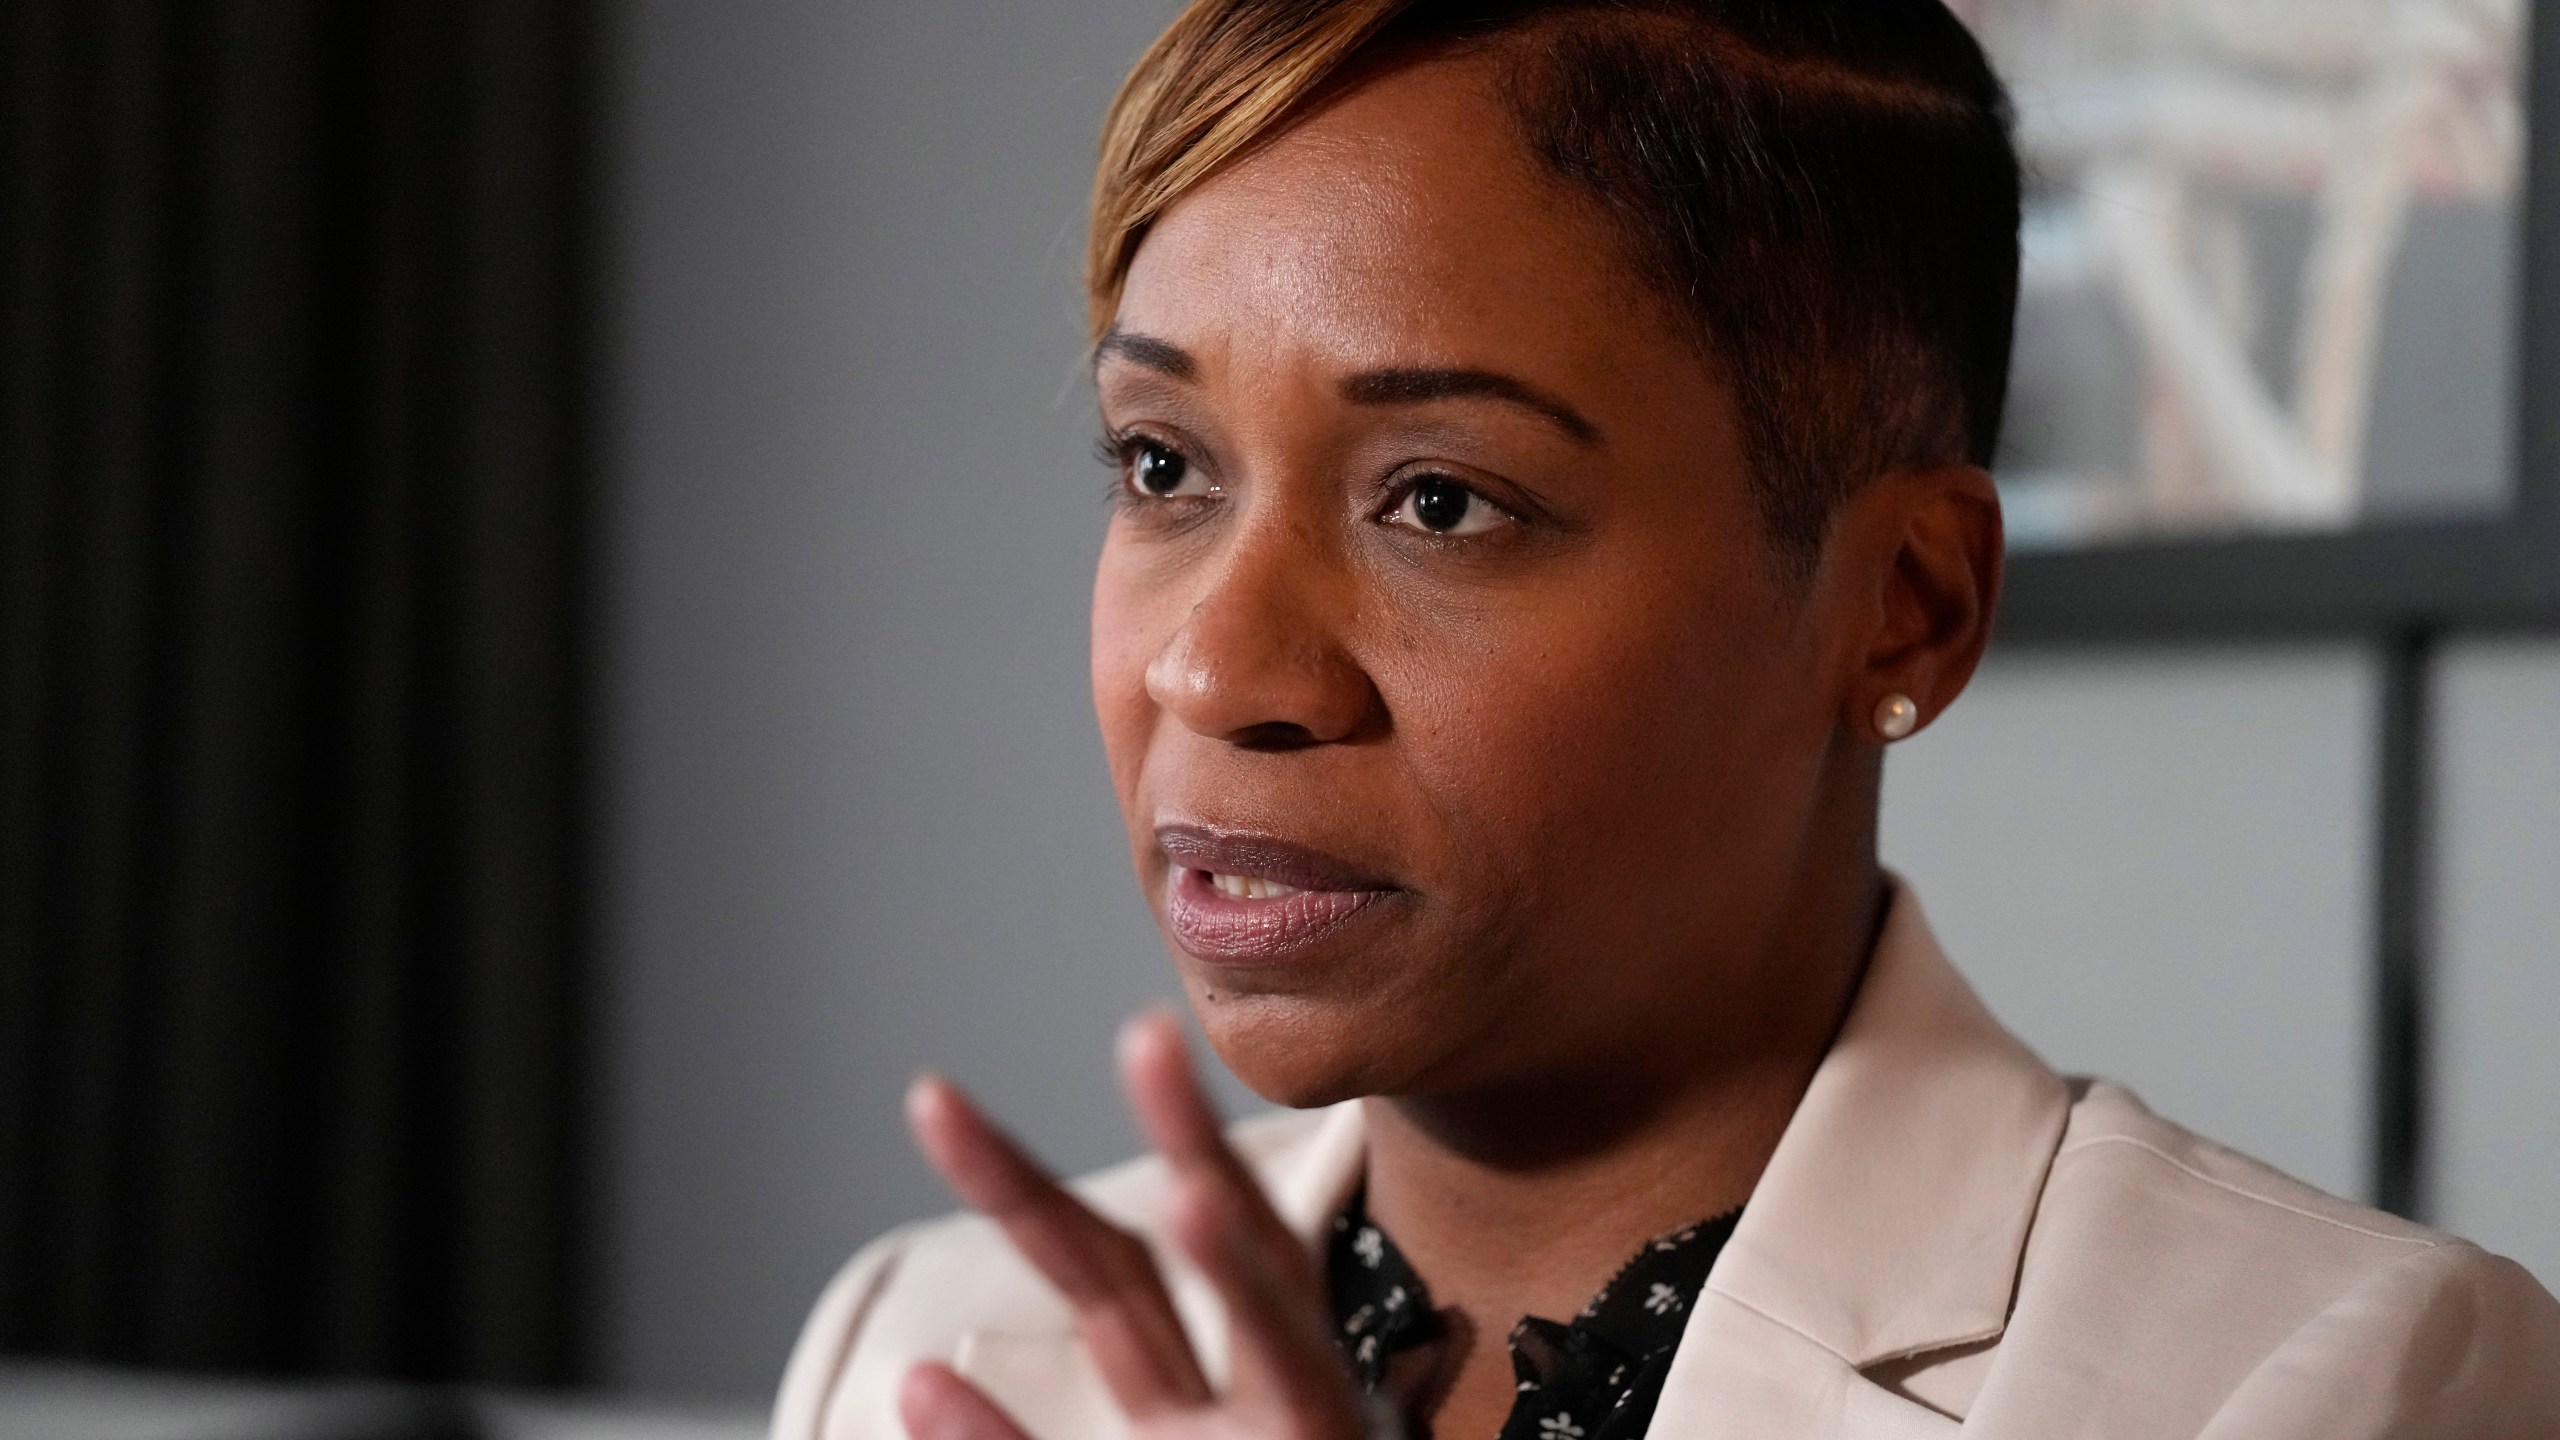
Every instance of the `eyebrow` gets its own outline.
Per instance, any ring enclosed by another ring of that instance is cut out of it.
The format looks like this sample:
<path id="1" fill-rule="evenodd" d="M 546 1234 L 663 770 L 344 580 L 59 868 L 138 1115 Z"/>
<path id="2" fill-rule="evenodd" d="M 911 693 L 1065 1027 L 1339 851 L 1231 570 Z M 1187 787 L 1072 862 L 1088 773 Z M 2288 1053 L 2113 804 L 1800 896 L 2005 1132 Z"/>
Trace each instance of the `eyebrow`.
<path id="1" fill-rule="evenodd" d="M 1178 380 L 1191 381 L 1197 377 L 1197 364 L 1187 352 L 1170 342 L 1142 334 L 1125 331 L 1115 325 L 1108 329 L 1094 347 L 1093 364 L 1097 370 L 1104 360 L 1119 359 L 1158 371 Z"/>
<path id="2" fill-rule="evenodd" d="M 1454 398 L 1484 398 L 1511 404 L 1541 416 L 1583 446 L 1598 446 L 1604 442 L 1601 430 L 1572 405 L 1518 378 L 1497 372 L 1470 368 L 1400 368 L 1367 372 L 1347 378 L 1340 387 L 1345 398 L 1355 403 L 1374 405 L 1414 404 Z"/>
<path id="3" fill-rule="evenodd" d="M 1346 378 L 1339 387 L 1344 397 L 1355 404 L 1382 406 L 1419 404 L 1448 399 L 1490 399 L 1525 409 L 1543 418 L 1578 443 L 1592 447 L 1604 443 L 1601 430 L 1572 405 L 1521 379 L 1495 371 L 1461 367 L 1409 367 L 1374 370 Z M 1113 326 L 1095 345 L 1092 361 L 1097 368 L 1106 360 L 1123 360 L 1186 382 L 1197 379 L 1198 365 L 1188 352 L 1168 341 Z"/>

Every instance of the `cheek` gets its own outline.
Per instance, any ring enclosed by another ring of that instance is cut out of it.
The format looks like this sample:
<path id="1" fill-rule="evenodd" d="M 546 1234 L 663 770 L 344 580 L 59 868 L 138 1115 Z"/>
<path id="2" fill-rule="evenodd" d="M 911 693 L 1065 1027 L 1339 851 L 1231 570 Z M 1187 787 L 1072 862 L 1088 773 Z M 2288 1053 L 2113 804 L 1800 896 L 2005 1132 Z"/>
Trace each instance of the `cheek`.
<path id="1" fill-rule="evenodd" d="M 1607 876 L 1653 875 L 1760 846 L 1786 826 L 1785 797 L 1799 789 L 1820 741 L 1804 703 L 1807 675 L 1780 627 L 1758 618 L 1747 598 L 1702 593 L 1692 577 L 1663 596 L 1635 597 L 1623 583 L 1588 603 L 1549 603 L 1486 623 L 1473 654 L 1415 666 L 1417 671 L 1503 676 L 1500 685 L 1420 683 L 1412 696 L 1414 760 L 1467 850 L 1503 865 L 1523 890 L 1565 883 L 1594 896 L 1617 887 Z"/>
<path id="2" fill-rule="evenodd" d="M 1147 691 L 1147 670 L 1156 653 L 1159 618 L 1146 600 L 1146 592 L 1107 542 L 1096 575 L 1091 616 L 1090 676 L 1095 710 L 1116 790 L 1125 806 L 1131 802 L 1145 747 L 1154 727 L 1155 707 Z"/>

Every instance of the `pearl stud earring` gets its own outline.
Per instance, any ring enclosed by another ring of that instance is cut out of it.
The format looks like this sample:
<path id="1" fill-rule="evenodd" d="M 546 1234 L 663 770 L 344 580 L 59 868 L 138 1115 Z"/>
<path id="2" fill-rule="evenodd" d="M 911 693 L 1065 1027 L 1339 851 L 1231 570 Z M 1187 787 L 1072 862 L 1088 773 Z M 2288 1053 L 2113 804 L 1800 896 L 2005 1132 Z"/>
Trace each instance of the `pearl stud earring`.
<path id="1" fill-rule="evenodd" d="M 1897 693 L 1888 696 L 1878 705 L 1874 718 L 1875 729 L 1888 742 L 1899 741 L 1911 735 L 1917 727 L 1919 716 L 1917 704 L 1907 695 Z"/>

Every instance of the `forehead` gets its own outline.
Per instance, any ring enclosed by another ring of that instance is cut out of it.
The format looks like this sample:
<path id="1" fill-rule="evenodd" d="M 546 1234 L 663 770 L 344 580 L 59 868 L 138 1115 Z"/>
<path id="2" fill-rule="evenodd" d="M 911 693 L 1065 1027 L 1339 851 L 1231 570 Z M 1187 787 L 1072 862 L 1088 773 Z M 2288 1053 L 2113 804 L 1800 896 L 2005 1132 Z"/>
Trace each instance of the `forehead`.
<path id="1" fill-rule="evenodd" d="M 1596 208 L 1538 170 L 1498 93 L 1502 70 L 1489 55 L 1404 62 L 1361 82 L 1186 194 L 1159 218 L 1134 258 L 1117 320 L 1120 327 L 1174 340 L 1212 366 L 1224 358 L 1281 354 L 1347 367 L 1439 360 L 1533 368 L 1618 369 L 1639 358 L 1633 352 L 1679 343 L 1621 259 L 1618 244 Z"/>

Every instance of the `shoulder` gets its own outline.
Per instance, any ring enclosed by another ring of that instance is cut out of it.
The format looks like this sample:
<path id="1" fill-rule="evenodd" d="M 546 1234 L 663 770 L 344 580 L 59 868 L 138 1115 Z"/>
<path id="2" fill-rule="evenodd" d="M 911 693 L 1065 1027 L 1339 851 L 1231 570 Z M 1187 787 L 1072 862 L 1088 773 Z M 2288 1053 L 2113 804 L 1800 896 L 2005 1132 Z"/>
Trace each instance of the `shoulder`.
<path id="1" fill-rule="evenodd" d="M 2338 1277 L 2444 1244 L 2448 1237 L 2419 1225 L 2328 1194 L 2156 1116 L 2126 1089 L 2105 1080 L 2075 1080 L 2069 1117 L 2046 1184 L 2038 1229 L 2089 1230 L 2147 1244 L 2160 1257 L 2194 1257 L 2240 1248 L 2290 1262 L 2286 1267 L 2316 1285 L 2315 1276 Z"/>
<path id="2" fill-rule="evenodd" d="M 775 1440 L 903 1440 L 894 1417 L 896 1388 L 909 1367 L 926 1359 L 966 1365 L 968 1349 L 1045 1340 L 1071 1332 L 1072 1317 L 1054 1291 L 1012 1248 L 994 1224 L 974 1214 L 958 1214 L 901 1227 L 871 1242 L 842 1267 L 821 1295 L 794 1346 L 775 1407 Z M 1160 1161 L 1148 1156 L 1080 1178 L 1072 1186 L 1097 1213 L 1146 1241 L 1172 1276 L 1178 1302 L 1185 1299 L 1184 1273 L 1157 1227 L 1166 1174 Z M 1286 1169 L 1315 1136 L 1323 1111 L 1262 1116 L 1233 1127 L 1231 1138 L 1245 1159 L 1266 1175 Z"/>
<path id="3" fill-rule="evenodd" d="M 2560 1307 L 2519 1267 L 2465 1242 L 2325 1193 L 2153 1115 L 2120 1086 L 2080 1081 L 2022 1260 L 2015 1311 L 1981 1404 L 2056 1424 L 2094 1397 L 2045 1389 L 2051 1376 L 2101 1377 L 2110 1411 L 2151 1416 L 2161 1434 L 2360 1435 L 2385 1417 L 2437 1416 L 2479 1434 L 2560 1435 Z"/>

